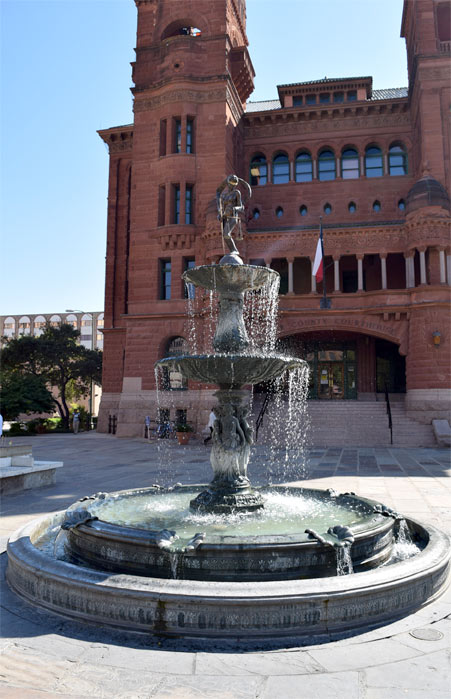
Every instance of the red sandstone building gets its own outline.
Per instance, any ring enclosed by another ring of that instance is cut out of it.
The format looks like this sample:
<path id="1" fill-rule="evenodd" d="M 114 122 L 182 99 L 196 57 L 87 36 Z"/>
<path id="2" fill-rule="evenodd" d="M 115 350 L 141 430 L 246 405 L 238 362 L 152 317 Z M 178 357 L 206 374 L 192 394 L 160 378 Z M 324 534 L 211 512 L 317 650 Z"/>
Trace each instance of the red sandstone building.
<path id="1" fill-rule="evenodd" d="M 310 400 L 374 401 L 385 389 L 401 398 L 409 414 L 423 423 L 447 414 L 450 396 L 450 347 L 449 310 L 451 275 L 450 226 L 450 3 L 439 0 L 405 0 L 401 29 L 407 47 L 409 87 L 373 91 L 371 77 L 334 78 L 278 86 L 278 100 L 248 103 L 253 87 L 254 69 L 247 49 L 245 0 L 136 0 L 138 15 L 136 59 L 133 65 L 134 124 L 100 131 L 110 153 L 104 344 L 104 383 L 98 428 L 106 430 L 109 416 L 116 415 L 119 436 L 142 434 L 144 415 L 157 416 L 153 362 L 183 346 L 189 332 L 181 273 L 189 266 L 216 263 L 224 252 L 214 201 L 216 188 L 231 171 L 250 182 L 254 193 L 248 207 L 240 251 L 244 261 L 269 265 L 281 273 L 279 337 L 294 351 L 302 352 L 311 365 Z M 202 428 L 211 405 L 213 387 L 184 386 L 179 377 L 170 377 L 159 403 Z M 320 311 L 322 283 L 317 286 L 311 272 L 321 215 L 323 220 L 327 293 L 332 308 Z"/>

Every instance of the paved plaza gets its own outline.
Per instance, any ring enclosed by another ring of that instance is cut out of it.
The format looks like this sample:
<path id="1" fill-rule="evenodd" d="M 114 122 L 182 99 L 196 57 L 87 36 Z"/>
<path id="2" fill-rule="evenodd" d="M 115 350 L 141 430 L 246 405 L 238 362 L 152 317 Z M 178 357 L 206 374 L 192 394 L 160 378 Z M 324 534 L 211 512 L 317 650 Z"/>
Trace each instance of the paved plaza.
<path id="1" fill-rule="evenodd" d="M 96 697 L 138 699 L 151 698 L 292 699 L 449 699 L 451 695 L 450 590 L 434 603 L 401 620 L 360 634 L 318 645 L 285 648 L 246 643 L 245 637 L 226 644 L 219 642 L 190 642 L 127 634 L 65 620 L 28 606 L 11 593 L 4 580 L 7 538 L 13 531 L 39 515 L 64 509 L 80 497 L 96 492 L 170 483 L 204 483 L 210 480 L 209 448 L 196 441 L 182 448 L 174 441 L 149 441 L 83 433 L 76 435 L 52 435 L 11 439 L 13 444 L 32 443 L 35 459 L 65 461 L 54 486 L 3 497 L 0 530 L 2 572 L 1 595 L 2 656 L 0 674 L 0 696 L 7 698 Z M 451 534 L 451 480 L 450 451 L 439 449 L 357 448 L 308 449 L 304 485 L 353 492 L 375 499 L 411 517 L 427 522 Z M 267 482 L 268 451 L 257 445 L 249 469 L 253 483 Z M 299 474 L 289 472 L 290 481 L 299 480 Z"/>

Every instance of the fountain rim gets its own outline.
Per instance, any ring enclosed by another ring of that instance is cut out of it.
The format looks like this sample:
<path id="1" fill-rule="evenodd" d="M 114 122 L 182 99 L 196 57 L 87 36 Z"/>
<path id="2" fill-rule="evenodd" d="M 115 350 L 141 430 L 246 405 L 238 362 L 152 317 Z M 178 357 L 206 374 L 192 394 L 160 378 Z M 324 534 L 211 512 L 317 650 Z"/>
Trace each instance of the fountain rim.
<path id="1" fill-rule="evenodd" d="M 303 547 L 320 546 L 319 542 L 311 537 L 303 531 L 286 535 L 272 535 L 268 534 L 235 536 L 226 534 L 209 534 L 207 539 L 200 544 L 196 550 L 206 552 L 220 548 L 222 551 L 251 548 L 253 549 Z M 393 526 L 392 518 L 370 511 L 373 507 L 381 504 L 377 501 L 351 494 L 339 493 L 335 496 L 327 494 L 327 490 L 278 485 L 254 487 L 255 491 L 275 490 L 284 493 L 291 491 L 301 495 L 305 494 L 319 500 L 328 499 L 335 502 L 340 498 L 354 500 L 368 508 L 368 518 L 364 522 L 353 525 L 352 530 L 356 543 L 370 534 L 384 533 Z M 116 540 L 124 539 L 130 542 L 148 540 L 151 535 L 158 534 L 159 530 L 146 529 L 113 523 L 97 518 L 77 527 L 82 531 L 88 532 L 92 535 L 101 537 L 103 533 Z M 169 495 L 183 492 L 196 494 L 201 490 L 209 487 L 208 484 L 195 484 L 193 485 L 182 485 L 166 489 L 153 486 L 146 488 L 130 489 L 108 493 L 112 496 L 134 496 L 158 495 L 165 493 Z M 89 503 L 94 500 L 86 500 L 81 502 L 77 501 L 66 510 L 83 509 L 89 510 Z M 176 545 L 167 550 L 175 552 L 178 550 Z M 319 532 L 323 536 L 327 538 L 326 532 Z M 254 512 L 249 516 L 255 516 Z M 203 524 L 199 524 L 200 530 Z"/>
<path id="2" fill-rule="evenodd" d="M 204 581 L 147 577 L 122 573 L 113 573 L 82 567 L 72 563 L 53 559 L 35 547 L 31 539 L 37 529 L 42 530 L 62 523 L 66 510 L 37 517 L 12 534 L 7 545 L 8 563 L 7 578 L 14 591 L 14 584 L 8 572 L 10 565 L 31 569 L 41 578 L 47 573 L 65 584 L 70 580 L 74 584 L 128 591 L 132 594 L 154 594 L 160 599 L 184 598 L 193 600 L 213 600 L 221 598 L 221 602 L 234 604 L 248 600 L 256 603 L 282 599 L 291 601 L 307 597 L 314 599 L 331 596 L 335 598 L 359 592 L 367 594 L 374 589 L 389 588 L 410 580 L 425 576 L 429 577 L 442 570 L 449 568 L 451 553 L 449 537 L 438 529 L 407 517 L 405 521 L 426 539 L 426 546 L 411 558 L 388 565 L 346 576 L 331 576 L 298 580 L 284 580 L 253 582 Z M 427 598 L 428 603 L 445 591 L 447 584 L 443 584 L 433 598 Z M 27 599 L 33 601 L 31 595 Z"/>

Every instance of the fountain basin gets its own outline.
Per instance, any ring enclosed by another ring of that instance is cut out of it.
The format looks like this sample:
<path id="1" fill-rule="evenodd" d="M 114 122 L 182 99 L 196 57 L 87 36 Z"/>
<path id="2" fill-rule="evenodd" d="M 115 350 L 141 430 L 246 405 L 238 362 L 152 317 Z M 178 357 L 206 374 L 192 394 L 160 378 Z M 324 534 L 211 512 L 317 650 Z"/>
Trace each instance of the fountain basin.
<path id="1" fill-rule="evenodd" d="M 39 607 L 72 619 L 149 634 L 188 638 L 259 639 L 267 638 L 287 645 L 318 642 L 330 639 L 347 632 L 356 632 L 383 624 L 413 612 L 437 598 L 446 588 L 448 582 L 450 549 L 448 537 L 433 527 L 408 520 L 409 527 L 424 544 L 424 549 L 413 558 L 354 575 L 310 579 L 236 583 L 162 579 L 111 573 L 79 567 L 70 563 L 53 559 L 35 547 L 33 543 L 45 529 L 61 525 L 65 512 L 39 518 L 17 531 L 8 542 L 8 559 L 7 580 L 11 588 L 23 599 Z"/>
<path id="2" fill-rule="evenodd" d="M 81 505 L 97 518 L 69 530 L 66 552 L 71 561 L 110 571 L 148 576 L 234 582 L 297 579 L 336 575 L 337 559 L 336 546 L 343 546 L 334 536 L 327 534 L 328 524 L 341 522 L 351 525 L 354 540 L 350 550 L 354 570 L 365 570 L 382 564 L 390 557 L 394 541 L 394 519 L 373 513 L 375 502 L 350 495 L 331 495 L 327 492 L 311 489 L 287 488 L 256 489 L 266 503 L 263 512 L 223 517 L 208 513 L 204 515 L 190 512 L 189 505 L 191 497 L 203 486 L 181 487 L 167 491 L 151 488 L 135 491 L 124 491 L 106 499 L 84 501 Z M 161 548 L 160 532 L 176 531 L 180 538 Z M 197 547 L 186 549 L 190 539 L 202 530 L 206 536 Z M 305 532 L 306 528 L 314 528 L 326 541 L 322 543 Z M 124 511 L 132 518 L 131 526 L 120 523 Z M 68 510 L 80 509 L 79 503 Z M 298 503 L 300 512 L 294 515 Z M 308 502 L 306 512 L 301 510 Z"/>
<path id="3" fill-rule="evenodd" d="M 251 265 L 243 265 L 221 264 L 219 265 L 205 265 L 196 267 L 185 271 L 182 276 L 185 282 L 212 291 L 234 293 L 240 293 L 251 290 L 256 290 L 278 279 L 280 275 L 276 271 L 266 267 Z"/>
<path id="4" fill-rule="evenodd" d="M 265 356 L 253 354 L 213 354 L 211 355 L 183 355 L 165 358 L 158 361 L 155 365 L 180 372 L 187 378 L 205 383 L 215 384 L 229 388 L 239 388 L 245 385 L 263 382 L 278 377 L 285 371 L 296 368 L 301 369 L 307 366 L 306 360 L 280 355 L 269 355 Z"/>

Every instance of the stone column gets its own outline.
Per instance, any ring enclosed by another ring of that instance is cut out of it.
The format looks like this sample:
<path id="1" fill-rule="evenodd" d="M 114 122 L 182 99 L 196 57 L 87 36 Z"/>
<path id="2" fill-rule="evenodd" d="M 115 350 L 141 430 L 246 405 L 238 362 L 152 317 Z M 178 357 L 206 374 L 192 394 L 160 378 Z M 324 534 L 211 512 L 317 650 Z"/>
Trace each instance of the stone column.
<path id="1" fill-rule="evenodd" d="M 317 293 L 316 277 L 315 277 L 312 272 L 311 277 L 311 293 Z M 311 265 L 311 270 L 313 270 L 314 257 L 310 259 Z"/>
<path id="2" fill-rule="evenodd" d="M 271 268 L 271 264 L 272 258 L 265 258 L 264 261 L 265 261 L 265 265 L 267 268 Z"/>
<path id="3" fill-rule="evenodd" d="M 340 286 L 339 265 L 340 256 L 335 256 L 333 257 L 334 267 L 334 289 L 335 293 L 340 291 Z"/>
<path id="4" fill-rule="evenodd" d="M 451 253 L 447 253 L 446 258 L 447 273 L 447 277 L 448 285 L 450 285 L 451 287 Z"/>
<path id="5" fill-rule="evenodd" d="M 293 268 L 294 258 L 287 258 L 288 266 L 288 294 L 292 296 L 294 292 L 293 287 Z"/>
<path id="6" fill-rule="evenodd" d="M 185 115 L 181 116 L 181 151 L 182 153 L 186 153 L 186 145 L 187 127 L 186 129 L 187 121 L 187 117 L 188 116 Z"/>
<path id="7" fill-rule="evenodd" d="M 294 163 L 291 159 L 289 162 L 290 174 L 290 181 L 294 181 Z"/>
<path id="8" fill-rule="evenodd" d="M 383 158 L 383 174 L 388 174 L 388 157 L 387 153 L 384 153 Z"/>
<path id="9" fill-rule="evenodd" d="M 268 183 L 272 183 L 272 169 L 271 165 L 272 165 L 270 161 L 267 161 L 267 181 Z"/>
<path id="10" fill-rule="evenodd" d="M 358 291 L 363 291 L 363 259 L 364 255 L 363 254 L 359 254 L 355 257 L 357 257 L 358 269 Z"/>
<path id="11" fill-rule="evenodd" d="M 440 283 L 442 284 L 446 284 L 446 272 L 445 255 L 445 251 L 443 248 L 439 248 L 439 252 L 440 272 Z"/>
<path id="12" fill-rule="evenodd" d="M 405 259 L 406 275 L 406 288 L 413 288 L 415 285 L 414 269 L 413 260 L 414 260 L 412 251 L 404 254 Z"/>
<path id="13" fill-rule="evenodd" d="M 174 121 L 172 117 L 168 117 L 166 121 L 166 155 L 173 153 L 173 139 L 174 125 Z"/>
<path id="14" fill-rule="evenodd" d="M 338 156 L 336 159 L 336 179 L 341 178 L 341 166 L 340 159 Z"/>
<path id="15" fill-rule="evenodd" d="M 426 263 L 425 256 L 426 248 L 419 248 L 420 264 L 420 283 L 421 285 L 425 285 L 427 284 L 426 275 Z"/>
<path id="16" fill-rule="evenodd" d="M 360 176 L 362 176 L 366 174 L 365 172 L 364 157 L 362 154 L 360 157 Z"/>
<path id="17" fill-rule="evenodd" d="M 387 257 L 386 253 L 382 253 L 381 255 L 380 253 L 381 269 L 381 288 L 384 290 L 388 289 L 387 288 L 387 279 L 386 258 Z"/>
<path id="18" fill-rule="evenodd" d="M 315 158 L 313 158 L 312 161 L 312 174 L 313 180 L 316 180 L 317 178 L 317 162 Z"/>

